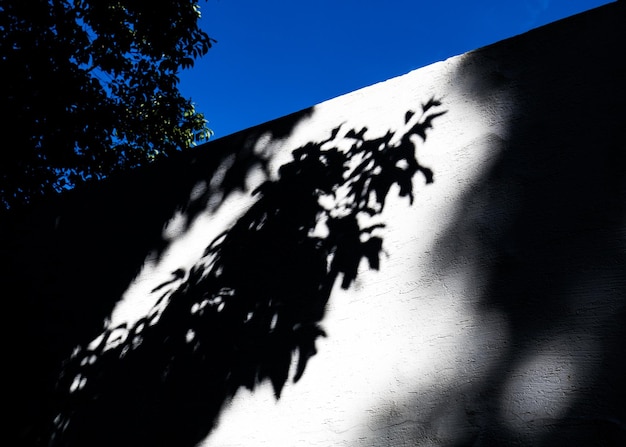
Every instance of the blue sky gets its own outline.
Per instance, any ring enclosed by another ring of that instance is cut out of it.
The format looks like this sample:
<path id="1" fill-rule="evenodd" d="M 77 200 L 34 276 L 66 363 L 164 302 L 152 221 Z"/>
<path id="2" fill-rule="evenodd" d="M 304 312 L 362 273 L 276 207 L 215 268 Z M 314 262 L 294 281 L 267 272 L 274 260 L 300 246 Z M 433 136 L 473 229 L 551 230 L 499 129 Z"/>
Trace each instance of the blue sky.
<path id="1" fill-rule="evenodd" d="M 321 102 L 453 56 L 481 47 L 563 18 L 612 2 L 605 0 L 478 0 L 471 2 L 455 0 L 386 0 L 382 1 L 336 0 L 299 1 L 287 0 L 209 0 L 201 3 L 202 11 L 201 26 L 212 37 L 218 41 L 205 57 L 196 62 L 195 67 L 182 73 L 180 88 L 185 97 L 191 97 L 198 110 L 204 113 L 216 138 L 298 111 Z"/>

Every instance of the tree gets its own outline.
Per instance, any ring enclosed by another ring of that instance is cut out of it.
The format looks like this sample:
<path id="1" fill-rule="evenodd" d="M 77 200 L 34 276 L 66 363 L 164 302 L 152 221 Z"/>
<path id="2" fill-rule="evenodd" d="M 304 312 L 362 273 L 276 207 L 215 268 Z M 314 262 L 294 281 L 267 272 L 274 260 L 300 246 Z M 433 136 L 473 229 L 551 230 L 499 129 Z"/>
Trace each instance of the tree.
<path id="1" fill-rule="evenodd" d="M 210 136 L 203 114 L 196 111 L 190 99 L 183 98 L 178 88 L 180 70 L 194 66 L 194 60 L 206 54 L 214 42 L 198 25 L 200 14 L 199 0 L 174 0 L 157 4 L 146 0 L 127 0 L 104 2 L 93 0 L 6 0 L 0 7 L 0 70 L 4 79 L 1 85 L 2 129 L 3 144 L 0 153 L 0 202 L 3 208 L 10 208 L 39 196 L 71 188 L 89 179 L 100 179 L 122 170 L 138 166 L 188 148 Z"/>

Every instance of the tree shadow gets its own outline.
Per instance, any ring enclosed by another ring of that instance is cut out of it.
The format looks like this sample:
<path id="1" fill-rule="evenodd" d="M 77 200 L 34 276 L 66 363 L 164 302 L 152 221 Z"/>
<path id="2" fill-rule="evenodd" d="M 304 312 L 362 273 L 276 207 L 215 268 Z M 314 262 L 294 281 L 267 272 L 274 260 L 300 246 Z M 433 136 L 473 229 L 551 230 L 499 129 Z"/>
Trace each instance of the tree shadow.
<path id="1" fill-rule="evenodd" d="M 561 22 L 558 32 L 545 28 L 469 54 L 458 70 L 456 82 L 476 100 L 492 106 L 503 91 L 515 110 L 504 137 L 486 150 L 497 154 L 481 177 L 459 198 L 456 216 L 432 249 L 437 275 L 458 275 L 460 260 L 469 264 L 465 297 L 480 319 L 492 315 L 502 316 L 506 330 L 501 334 L 486 332 L 484 338 L 467 343 L 472 358 L 454 383 L 444 384 L 433 399 L 423 389 L 407 406 L 414 410 L 411 441 L 415 445 L 462 446 L 559 446 L 563 445 L 626 446 L 626 425 L 624 340 L 626 336 L 626 247 L 624 240 L 626 225 L 626 149 L 623 142 L 626 97 L 623 86 L 624 60 L 617 60 L 616 48 L 622 48 L 626 32 L 614 15 L 625 17 L 625 7 L 615 4 Z M 474 356 L 485 362 L 479 376 L 471 371 Z M 388 438 L 403 437 L 394 426 L 387 426 Z"/>
<path id="2" fill-rule="evenodd" d="M 243 387 L 252 390 L 261 382 L 270 381 L 277 399 L 288 379 L 299 380 L 316 350 L 316 340 L 325 333 L 321 325 L 333 285 L 339 280 L 342 288 L 351 287 L 363 262 L 377 270 L 383 246 L 379 216 L 391 191 L 413 202 L 413 178 L 420 173 L 428 184 L 433 181 L 433 172 L 419 163 L 414 150 L 419 139 L 424 140 L 435 119 L 445 113 L 436 99 L 430 99 L 418 113 L 407 111 L 402 129 L 373 139 L 366 136 L 368 128 L 344 130 L 342 125 L 334 129 L 326 140 L 309 143 L 293 151 L 291 161 L 280 167 L 277 179 L 269 179 L 253 191 L 256 201 L 234 225 L 207 245 L 204 256 L 189 270 L 178 269 L 172 273 L 173 281 L 165 281 L 151 292 L 159 297 L 150 313 L 135 324 L 111 328 L 81 344 L 62 365 L 49 410 L 51 435 L 41 445 L 58 446 L 194 446 L 212 432 L 224 403 Z M 99 280 L 120 274 L 116 265 L 99 274 Z M 125 239 L 134 249 L 143 242 Z M 154 246 L 141 246 L 144 252 Z"/>
<path id="3" fill-rule="evenodd" d="M 212 142 L 162 161 L 63 193 L 38 199 L 32 203 L 0 212 L 0 279 L 3 285 L 6 315 L 11 315 L 12 324 L 3 340 L 8 372 L 6 382 L 19 391 L 9 396 L 11 427 L 15 427 L 21 445 L 46 445 L 48 435 L 43 427 L 55 405 L 53 394 L 61 365 L 75 347 L 94 339 L 101 333 L 103 324 L 140 270 L 151 252 L 156 260 L 164 253 L 171 241 L 164 236 L 164 229 L 176 212 L 184 217 L 183 230 L 189 227 L 200 213 L 215 212 L 230 195 L 240 192 L 249 193 L 249 177 L 258 172 L 267 176 L 268 154 L 257 149 L 261 142 L 280 140 L 313 112 L 311 108 Z"/>

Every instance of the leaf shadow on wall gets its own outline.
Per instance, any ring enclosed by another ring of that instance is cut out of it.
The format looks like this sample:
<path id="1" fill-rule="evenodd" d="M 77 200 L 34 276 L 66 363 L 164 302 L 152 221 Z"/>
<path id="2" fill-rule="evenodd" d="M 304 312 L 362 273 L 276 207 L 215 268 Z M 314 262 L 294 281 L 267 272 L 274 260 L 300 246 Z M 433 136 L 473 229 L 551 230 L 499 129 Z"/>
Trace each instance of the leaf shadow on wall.
<path id="1" fill-rule="evenodd" d="M 249 194 L 251 176 L 267 174 L 267 154 L 258 147 L 264 142 L 279 142 L 310 116 L 313 110 L 307 109 L 282 118 L 212 142 L 161 161 L 56 195 L 48 196 L 20 209 L 16 207 L 0 215 L 0 281 L 3 285 L 5 311 L 13 322 L 2 342 L 8 365 L 5 381 L 20 392 L 7 396 L 9 427 L 15 427 L 19 446 L 45 445 L 48 430 L 45 426 L 55 405 L 52 393 L 62 365 L 76 347 L 96 338 L 118 302 L 142 268 L 149 254 L 157 261 L 168 248 L 171 240 L 164 236 L 164 228 L 177 212 L 183 216 L 183 232 L 200 213 L 215 213 L 230 195 Z"/>
<path id="2" fill-rule="evenodd" d="M 420 113 L 407 111 L 403 129 L 375 138 L 367 138 L 367 128 L 343 130 L 339 125 L 326 140 L 306 144 L 292 152 L 293 159 L 280 168 L 276 179 L 266 181 L 253 192 L 257 200 L 234 225 L 209 244 L 202 258 L 188 271 L 179 269 L 172 273 L 177 282 L 166 281 L 152 291 L 160 297 L 152 312 L 133 326 L 110 329 L 95 343 L 74 353 L 65 366 L 59 384 L 59 409 L 54 421 L 52 446 L 194 446 L 211 433 L 224 403 L 242 387 L 253 390 L 258 383 L 270 381 L 277 399 L 288 379 L 299 380 L 309 360 L 316 352 L 316 340 L 325 333 L 321 325 L 330 293 L 337 280 L 344 289 L 353 283 L 363 262 L 377 270 L 384 243 L 378 231 L 385 225 L 377 220 L 391 191 L 413 201 L 413 178 L 420 173 L 429 184 L 434 174 L 416 160 L 416 146 L 437 118 L 445 113 L 436 99 L 423 103 Z"/>

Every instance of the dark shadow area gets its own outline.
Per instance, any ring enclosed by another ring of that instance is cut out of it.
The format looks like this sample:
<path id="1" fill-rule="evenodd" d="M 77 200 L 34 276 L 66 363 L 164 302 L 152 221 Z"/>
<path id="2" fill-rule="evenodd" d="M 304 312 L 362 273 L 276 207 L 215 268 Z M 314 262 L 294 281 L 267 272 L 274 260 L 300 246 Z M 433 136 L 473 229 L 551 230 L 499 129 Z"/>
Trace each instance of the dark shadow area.
<path id="1" fill-rule="evenodd" d="M 354 282 L 361 262 L 377 270 L 384 241 L 376 232 L 385 225 L 376 220 L 391 190 L 412 201 L 414 176 L 420 172 L 429 184 L 434 174 L 415 159 L 415 136 L 424 139 L 435 118 L 445 113 L 433 98 L 418 113 L 407 111 L 403 130 L 374 138 L 366 137 L 367 129 L 334 129 L 327 140 L 309 143 L 292 152 L 293 160 L 281 167 L 276 180 L 267 180 L 253 192 L 257 200 L 233 226 L 207 245 L 205 254 L 192 269 L 172 272 L 177 284 L 167 281 L 152 291 L 160 298 L 152 312 L 133 326 L 108 329 L 96 345 L 87 345 L 101 333 L 103 322 L 141 266 L 148 252 L 165 249 L 161 231 L 176 209 L 184 209 L 189 222 L 208 205 L 210 190 L 189 203 L 190 190 L 213 175 L 227 157 L 236 157 L 219 187 L 222 193 L 245 187 L 245 175 L 253 166 L 266 164 L 253 153 L 256 128 L 209 144 L 193 162 L 177 160 L 115 180 L 113 189 L 121 193 L 111 196 L 110 185 L 73 193 L 45 211 L 3 224 L 5 279 L 20 291 L 10 299 L 10 315 L 16 314 L 21 336 L 11 346 L 20 364 L 13 382 L 24 389 L 16 408 L 22 445 L 53 446 L 194 446 L 210 433 L 224 403 L 242 387 L 253 389 L 259 382 L 270 381 L 278 398 L 287 379 L 299 380 L 315 350 L 316 339 L 324 334 L 321 324 L 332 287 L 337 280 L 346 289 Z M 59 210 L 72 210 L 81 214 L 76 221 L 65 223 Z M 289 135 L 270 123 L 263 130 Z M 350 150 L 340 150 L 337 141 L 350 141 Z M 292 128 L 299 120 L 287 120 Z"/>
<path id="2" fill-rule="evenodd" d="M 312 108 L 289 116 L 207 144 L 157 163 L 58 195 L 53 195 L 24 207 L 0 214 L 0 271 L 6 315 L 11 321 L 3 341 L 4 365 L 9 374 L 6 384 L 19 391 L 9 396 L 8 412 L 11 422 L 7 425 L 15 428 L 19 446 L 47 445 L 46 432 L 42 430 L 56 404 L 51 398 L 63 359 L 68 358 L 74 348 L 94 339 L 102 330 L 104 321 L 142 266 L 148 254 L 160 255 L 169 243 L 163 236 L 164 227 L 177 211 L 183 212 L 188 225 L 209 206 L 218 207 L 220 202 L 236 191 L 247 191 L 248 173 L 266 169 L 267 157 L 254 151 L 260 137 L 280 138 L 290 133 L 293 127 L 310 116 Z"/>
<path id="3" fill-rule="evenodd" d="M 479 314 L 504 314 L 508 327 L 505 350 L 481 353 L 498 358 L 485 376 L 464 376 L 441 392 L 438 406 L 418 397 L 411 404 L 417 419 L 410 429 L 413 445 L 484 446 L 626 446 L 626 273 L 626 145 L 623 132 L 626 119 L 626 60 L 622 57 L 626 40 L 624 3 L 607 6 L 530 33 L 469 54 L 459 69 L 456 81 L 472 93 L 477 104 L 489 104 L 502 93 L 510 94 L 514 110 L 506 136 L 491 148 L 498 154 L 494 163 L 460 199 L 457 217 L 434 247 L 438 271 L 451 274 L 460 259 L 471 259 L 476 270 L 472 275 L 481 291 L 475 304 Z M 544 377 L 529 364 L 555 368 L 551 376 Z M 571 366 L 573 373 L 559 377 L 559 363 Z M 444 427 L 445 436 L 438 440 L 434 427 Z M 393 427 L 389 427 L 388 437 L 403 436 Z M 475 349 L 489 349 L 488 341 Z"/>

